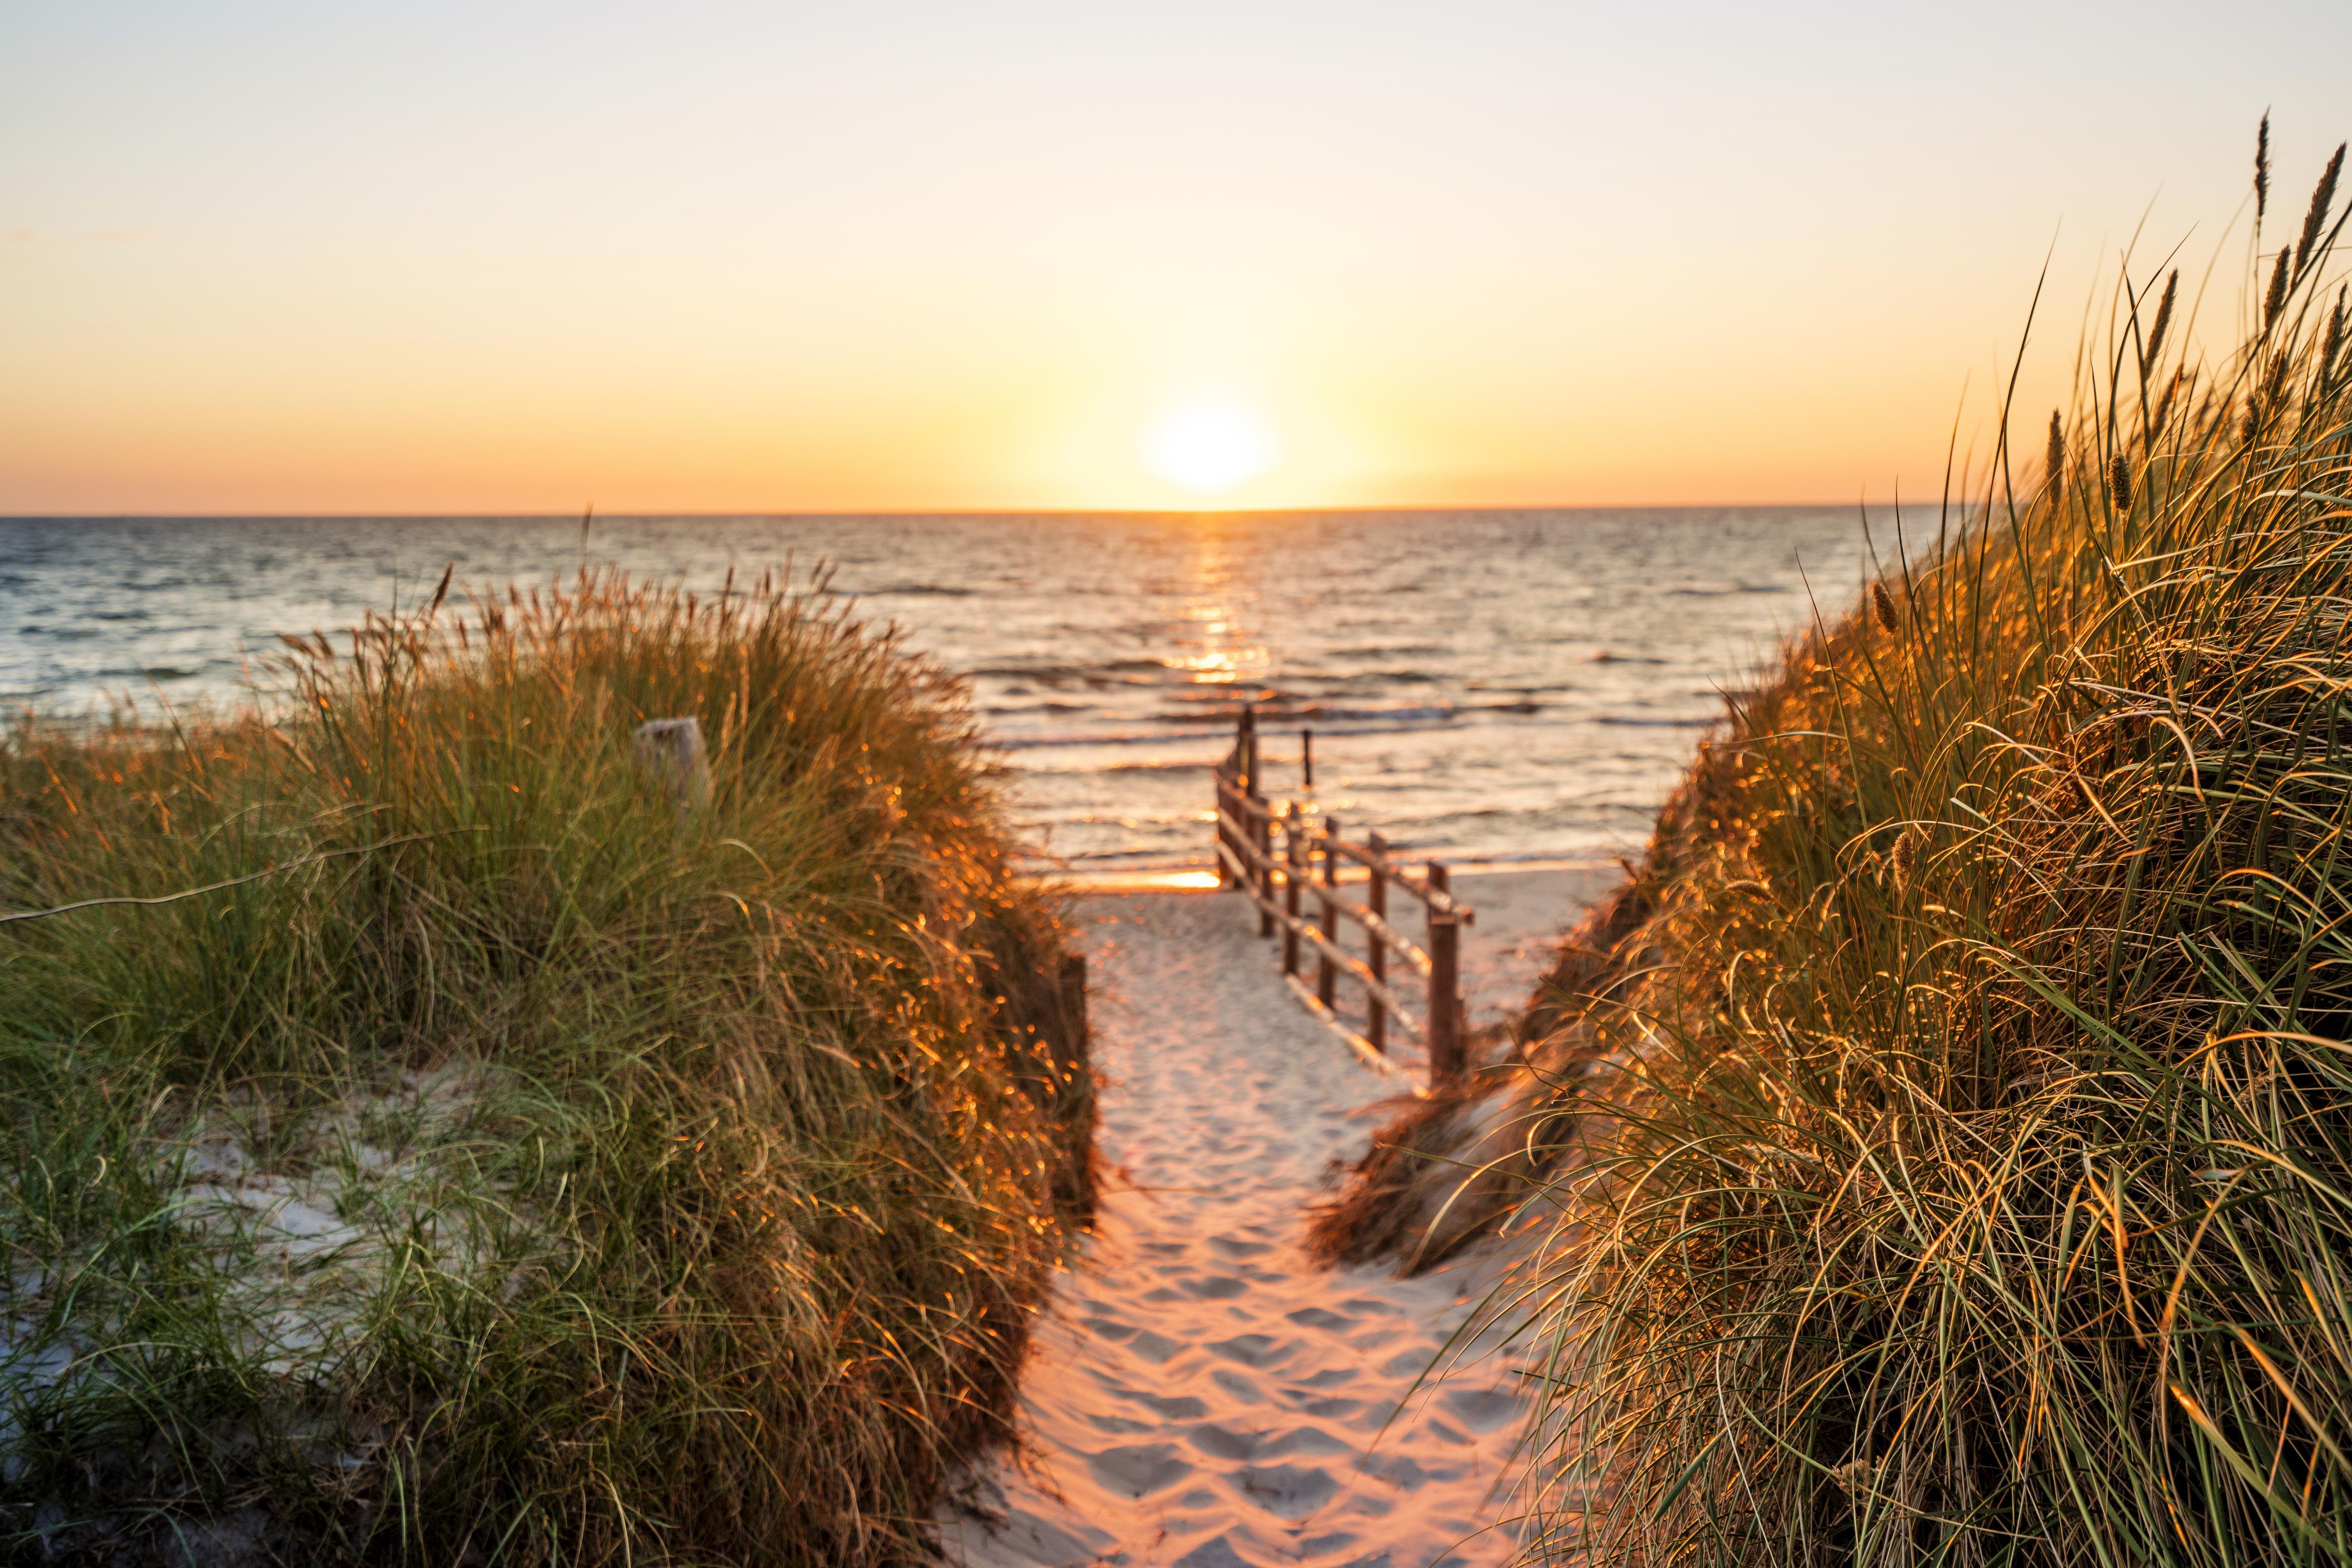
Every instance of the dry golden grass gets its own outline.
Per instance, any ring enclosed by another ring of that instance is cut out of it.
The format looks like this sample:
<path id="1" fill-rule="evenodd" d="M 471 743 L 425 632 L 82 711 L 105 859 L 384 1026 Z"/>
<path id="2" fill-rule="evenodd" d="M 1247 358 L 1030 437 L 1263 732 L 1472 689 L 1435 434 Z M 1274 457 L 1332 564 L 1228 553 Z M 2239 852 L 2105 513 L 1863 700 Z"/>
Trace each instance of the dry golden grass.
<path id="1" fill-rule="evenodd" d="M 1903 538 L 1861 606 L 1801 643 L 1693 771 L 1607 937 L 1567 956 L 1531 1059 L 1549 1090 L 1528 1113 L 1521 1167 L 1549 1171 L 1526 1211 L 1559 1214 L 1554 1240 L 1523 1301 L 1539 1302 L 1550 1350 L 1538 1439 L 1546 1559 L 1643 1563 L 2221 1564 L 2341 1561 L 2352 1552 L 2352 374 L 2326 294 L 2330 168 L 2293 267 L 2260 259 L 2258 326 L 2224 365 L 2161 361 L 2150 349 L 2185 340 L 2169 283 L 2150 319 L 2125 296 L 2074 412 L 2051 430 L 2052 473 L 2017 484 L 1997 454 L 1994 502 L 1932 539 Z"/>

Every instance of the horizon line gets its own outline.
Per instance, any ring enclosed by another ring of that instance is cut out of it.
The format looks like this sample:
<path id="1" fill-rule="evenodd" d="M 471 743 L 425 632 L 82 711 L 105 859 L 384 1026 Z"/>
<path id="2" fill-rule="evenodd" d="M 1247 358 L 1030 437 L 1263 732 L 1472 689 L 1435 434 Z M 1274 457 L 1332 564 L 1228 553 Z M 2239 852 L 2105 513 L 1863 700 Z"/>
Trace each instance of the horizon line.
<path id="1" fill-rule="evenodd" d="M 1171 517 L 1209 518 L 1299 516 L 1364 516 L 1467 513 L 1737 511 L 1816 511 L 1834 508 L 1925 507 L 1930 502 L 1887 500 L 1596 503 L 1421 504 L 1211 507 L 939 507 L 637 510 L 592 511 L 482 511 L 461 509 L 400 511 L 266 510 L 147 511 L 0 511 L 0 522 L 50 521 L 166 521 L 247 520 L 397 521 L 408 520 L 568 521 L 644 518 L 761 519 L 1106 517 Z M 1937 498 L 1932 505 L 1972 507 L 1981 504 L 1981 497 Z"/>

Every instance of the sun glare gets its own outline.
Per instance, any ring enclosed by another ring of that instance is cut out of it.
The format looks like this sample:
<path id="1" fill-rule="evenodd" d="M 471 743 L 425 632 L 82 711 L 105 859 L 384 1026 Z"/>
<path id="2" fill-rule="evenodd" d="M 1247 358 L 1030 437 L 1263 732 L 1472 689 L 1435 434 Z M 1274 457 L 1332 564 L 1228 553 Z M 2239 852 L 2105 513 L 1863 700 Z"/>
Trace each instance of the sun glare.
<path id="1" fill-rule="evenodd" d="M 1145 464 L 1156 476 L 1183 489 L 1203 496 L 1226 493 L 1267 472 L 1276 463 L 1278 443 L 1265 422 L 1248 407 L 1227 400 L 1200 400 L 1172 405 L 1162 412 L 1146 430 L 1141 448 Z"/>

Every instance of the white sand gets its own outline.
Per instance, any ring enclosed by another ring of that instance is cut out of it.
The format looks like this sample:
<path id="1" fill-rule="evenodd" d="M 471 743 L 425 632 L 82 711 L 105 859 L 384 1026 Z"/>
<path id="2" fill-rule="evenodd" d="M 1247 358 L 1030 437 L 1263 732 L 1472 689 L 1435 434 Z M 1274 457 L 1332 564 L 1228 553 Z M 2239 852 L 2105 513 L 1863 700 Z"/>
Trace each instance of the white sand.
<path id="1" fill-rule="evenodd" d="M 464 1059 L 428 1072 L 401 1072 L 280 1126 L 270 1136 L 271 1106 L 243 1090 L 194 1113 L 151 1153 L 172 1226 L 191 1247 L 182 1259 L 208 1271 L 211 1324 L 255 1372 L 285 1382 L 289 1398 L 327 1386 L 375 1327 L 399 1314 L 430 1272 L 478 1286 L 532 1237 L 501 1186 L 482 1176 L 483 1136 L 472 1124 L 494 1073 Z M 19 1458 L 12 1449 L 27 1409 L 68 1378 L 109 1376 L 107 1358 L 89 1354 L 119 1330 L 60 1309 L 75 1293 L 79 1259 L 0 1276 L 0 1478 L 14 1477 Z"/>
<path id="2" fill-rule="evenodd" d="M 1507 1352 L 1475 1356 L 1417 1389 L 1493 1277 L 1491 1259 L 1407 1281 L 1376 1269 L 1319 1269 L 1301 1252 L 1307 1206 L 1323 1194 L 1331 1161 L 1360 1156 L 1400 1086 L 1362 1065 L 1282 987 L 1275 950 L 1239 896 L 1159 894 L 1087 899 L 1097 1067 L 1106 1076 L 1101 1146 L 1114 1170 L 1087 1255 L 1059 1278 L 1024 1378 L 1024 1456 L 970 1479 L 941 1519 L 949 1557 L 971 1568 L 1061 1568 L 1080 1563 L 1460 1565 L 1506 1563 L 1514 1552 L 1513 1451 L 1523 1413 Z M 1548 956 L 1549 938 L 1604 876 L 1552 871 L 1466 878 L 1458 890 L 1481 911 L 1464 958 L 1475 1016 L 1521 999 Z"/>
<path id="3" fill-rule="evenodd" d="M 385 1298 L 420 1268 L 471 1279 L 495 1256 L 494 1235 L 514 1214 L 504 1188 L 479 1177 L 480 1138 L 472 1124 L 494 1072 L 482 1063 L 460 1058 L 429 1071 L 403 1071 L 311 1114 L 275 1140 L 287 1170 L 262 1169 L 253 1145 L 267 1139 L 268 1107 L 246 1093 L 195 1118 L 157 1159 L 162 1176 L 178 1180 L 177 1221 L 186 1234 L 201 1239 L 217 1272 L 216 1301 L 223 1328 L 272 1375 L 323 1380 L 337 1371 L 383 1311 Z"/>

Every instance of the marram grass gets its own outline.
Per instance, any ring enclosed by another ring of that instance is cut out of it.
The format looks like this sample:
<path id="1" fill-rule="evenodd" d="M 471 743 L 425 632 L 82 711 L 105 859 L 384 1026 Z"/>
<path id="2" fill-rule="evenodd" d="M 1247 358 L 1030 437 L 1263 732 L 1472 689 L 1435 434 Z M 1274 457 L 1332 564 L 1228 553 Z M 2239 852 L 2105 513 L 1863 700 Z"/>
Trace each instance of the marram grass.
<path id="1" fill-rule="evenodd" d="M 1853 612 L 1794 645 L 1774 682 L 1738 709 L 1670 806 L 1635 883 L 1570 949 L 1548 1039 L 1528 1050 L 1554 1086 L 1527 1124 L 1552 1174 L 1522 1215 L 1559 1217 L 1529 1291 L 1548 1336 L 1536 1476 L 1539 1558 L 1560 1563 L 2206 1565 L 2342 1562 L 2352 1555 L 2352 359 L 2345 347 L 2331 170 L 2286 263 L 2256 256 L 2250 335 L 2224 362 L 2189 361 L 2170 282 L 2137 284 L 2086 360 L 2079 405 L 2050 429 L 2051 472 L 1993 470 L 1994 500 L 1932 538 L 1889 540 L 1885 572 Z"/>
<path id="2" fill-rule="evenodd" d="M 166 904 L 99 906 L 0 925 L 0 1529 L 15 1554 L 116 1562 L 202 1557 L 435 1563 L 914 1562 L 945 1467 L 1002 1426 L 1033 1300 L 1087 1200 L 1092 1109 L 1081 1016 L 1063 993 L 1055 910 L 1009 873 L 1009 836 L 953 682 L 773 582 L 706 600 L 587 575 L 572 590 L 445 605 L 290 655 L 292 702 L 280 714 L 93 733 L 25 721 L 0 748 L 0 913 L 232 883 Z M 710 737 L 712 799 L 684 816 L 631 749 L 637 721 L 690 714 Z"/>

